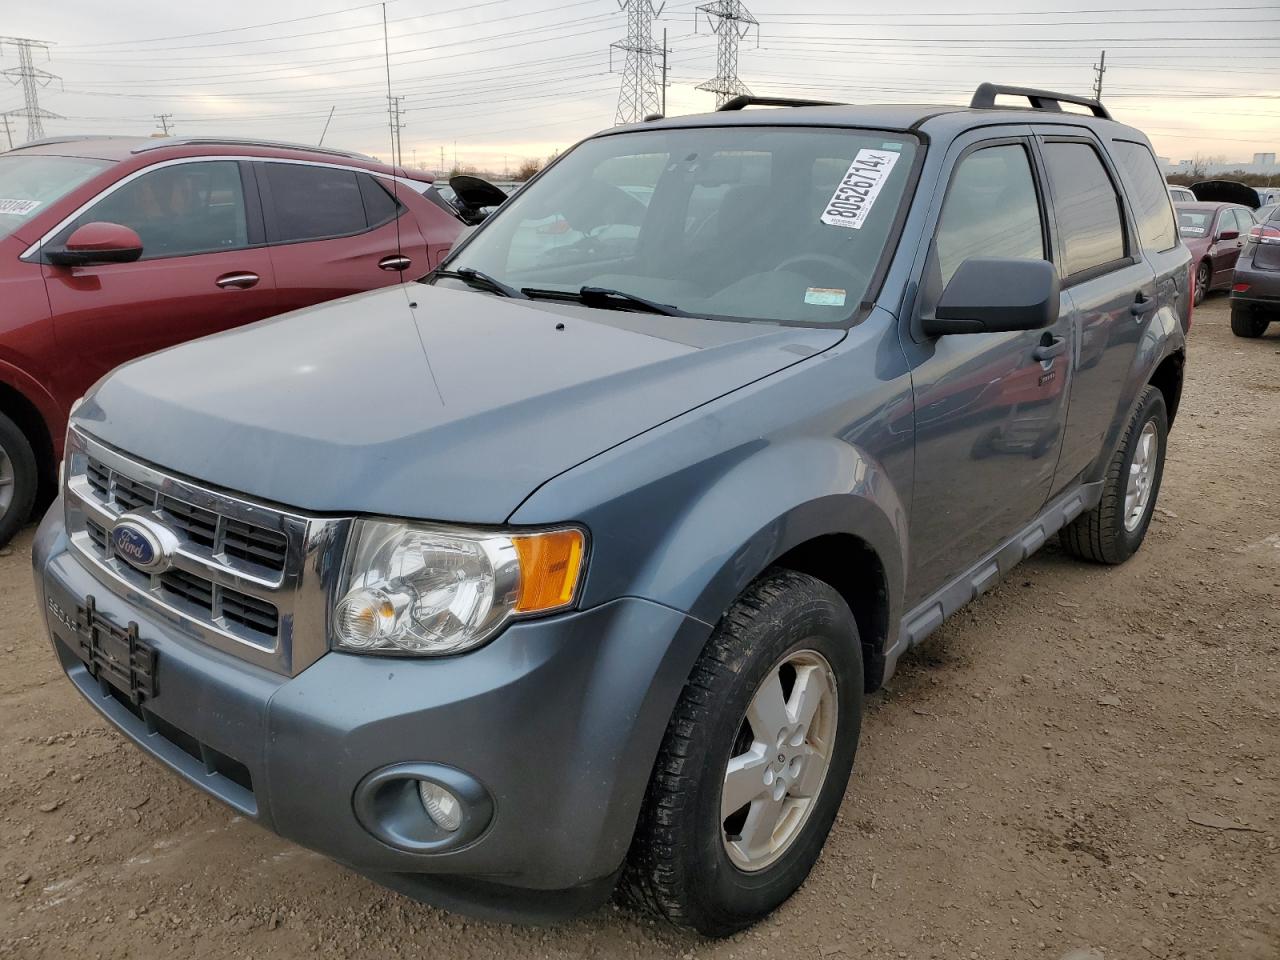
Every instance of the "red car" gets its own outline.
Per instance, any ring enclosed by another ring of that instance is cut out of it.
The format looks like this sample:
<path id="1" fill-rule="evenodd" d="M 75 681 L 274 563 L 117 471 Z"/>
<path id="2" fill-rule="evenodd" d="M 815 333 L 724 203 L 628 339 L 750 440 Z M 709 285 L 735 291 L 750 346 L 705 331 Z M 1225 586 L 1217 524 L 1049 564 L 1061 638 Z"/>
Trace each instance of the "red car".
<path id="1" fill-rule="evenodd" d="M 41 486 L 54 480 L 70 406 L 100 377 L 127 360 L 191 339 L 333 298 L 415 278 L 433 269 L 465 227 L 459 209 L 439 195 L 428 176 L 343 151 L 247 140 L 66 137 L 34 142 L 0 155 L 0 406 L 0 543 L 5 543 L 28 517 Z M 234 376 L 234 371 L 210 371 L 210 376 Z"/>
<path id="2" fill-rule="evenodd" d="M 1235 265 L 1243 249 L 1249 232 L 1255 223 L 1252 211 L 1241 204 L 1210 202 L 1179 202 L 1174 204 L 1178 219 L 1181 238 L 1192 254 L 1195 273 L 1194 301 L 1198 306 L 1210 291 L 1231 289 Z"/>

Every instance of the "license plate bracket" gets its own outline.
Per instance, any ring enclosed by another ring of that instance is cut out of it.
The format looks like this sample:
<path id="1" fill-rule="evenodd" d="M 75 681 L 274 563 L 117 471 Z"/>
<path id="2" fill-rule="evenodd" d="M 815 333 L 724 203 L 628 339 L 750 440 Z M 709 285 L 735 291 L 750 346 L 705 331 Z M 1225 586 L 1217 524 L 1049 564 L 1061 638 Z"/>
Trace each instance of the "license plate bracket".
<path id="1" fill-rule="evenodd" d="M 88 667 L 92 675 L 107 682 L 128 696 L 135 706 L 158 695 L 157 674 L 157 651 L 138 636 L 138 623 L 131 620 L 123 630 L 97 612 L 95 598 L 91 595 L 86 597 L 84 605 L 76 608 L 78 654 Z"/>

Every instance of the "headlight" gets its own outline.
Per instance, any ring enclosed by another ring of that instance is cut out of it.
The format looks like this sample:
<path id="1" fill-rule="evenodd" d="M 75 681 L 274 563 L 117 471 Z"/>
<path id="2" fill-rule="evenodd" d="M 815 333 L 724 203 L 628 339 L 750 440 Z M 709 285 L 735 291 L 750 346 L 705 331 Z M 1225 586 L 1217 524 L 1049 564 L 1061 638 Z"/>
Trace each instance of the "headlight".
<path id="1" fill-rule="evenodd" d="M 467 530 L 433 525 L 357 520 L 345 563 L 345 590 L 334 610 L 332 628 L 337 648 L 350 651 L 428 655 L 456 654 L 485 642 L 514 617 L 545 613 L 571 606 L 576 596 L 585 554 L 585 534 L 578 527 L 517 534 Z"/>

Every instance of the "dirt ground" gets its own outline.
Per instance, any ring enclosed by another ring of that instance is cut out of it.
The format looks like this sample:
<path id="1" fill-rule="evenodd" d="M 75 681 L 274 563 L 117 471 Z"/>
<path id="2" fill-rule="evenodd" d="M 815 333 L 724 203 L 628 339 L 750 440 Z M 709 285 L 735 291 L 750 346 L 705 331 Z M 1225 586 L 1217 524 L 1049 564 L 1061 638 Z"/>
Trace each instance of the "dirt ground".
<path id="1" fill-rule="evenodd" d="M 755 930 L 718 944 L 685 935 L 611 907 L 561 928 L 520 928 L 465 920 L 409 901 L 268 834 L 146 761 L 107 726 L 61 676 L 38 625 L 29 578 L 29 530 L 0 561 L 0 956 L 28 958 L 448 957 L 555 958 L 1004 958 L 1277 960 L 1280 956 L 1280 512 L 1280 324 L 1258 342 L 1232 338 L 1220 295 L 1196 313 L 1183 409 L 1172 437 L 1159 511 L 1141 554 L 1117 570 L 1079 565 L 1049 547 L 906 659 L 888 690 L 871 698 L 858 760 L 839 820 L 818 867 L 795 898 Z"/>

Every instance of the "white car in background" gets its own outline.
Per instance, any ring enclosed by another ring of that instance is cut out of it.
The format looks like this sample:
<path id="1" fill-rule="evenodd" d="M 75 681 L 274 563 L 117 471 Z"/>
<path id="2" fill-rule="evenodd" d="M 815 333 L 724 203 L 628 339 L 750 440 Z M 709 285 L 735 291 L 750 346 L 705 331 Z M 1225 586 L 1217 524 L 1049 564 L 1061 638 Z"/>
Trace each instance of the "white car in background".
<path id="1" fill-rule="evenodd" d="M 1174 185 L 1169 185 L 1168 190 L 1172 202 L 1196 202 L 1196 195 L 1187 187 Z"/>

